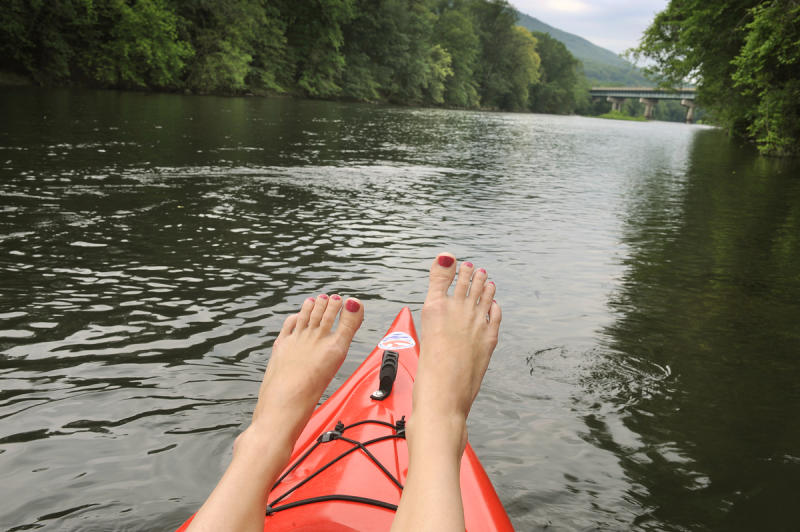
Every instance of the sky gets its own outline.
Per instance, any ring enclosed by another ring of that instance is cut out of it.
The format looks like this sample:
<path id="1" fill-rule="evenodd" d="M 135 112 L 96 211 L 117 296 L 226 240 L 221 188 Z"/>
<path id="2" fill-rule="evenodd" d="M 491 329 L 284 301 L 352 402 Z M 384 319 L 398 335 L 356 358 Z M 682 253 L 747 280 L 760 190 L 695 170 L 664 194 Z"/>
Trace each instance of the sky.
<path id="1" fill-rule="evenodd" d="M 667 6 L 669 0 L 510 0 L 510 3 L 520 11 L 536 18 L 554 27 L 582 37 L 595 44 L 620 54 L 628 49 L 636 46 L 643 31 L 653 19 L 655 14 Z"/>

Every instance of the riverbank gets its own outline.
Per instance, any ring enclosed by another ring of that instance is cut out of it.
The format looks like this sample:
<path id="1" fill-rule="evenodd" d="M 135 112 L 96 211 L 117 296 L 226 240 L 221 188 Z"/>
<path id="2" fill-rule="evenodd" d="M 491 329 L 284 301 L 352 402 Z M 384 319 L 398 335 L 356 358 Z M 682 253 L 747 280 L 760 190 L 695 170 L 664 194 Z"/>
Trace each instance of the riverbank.
<path id="1" fill-rule="evenodd" d="M 600 115 L 595 116 L 595 118 L 599 118 L 615 120 L 646 122 L 648 120 L 642 116 L 635 116 L 627 115 L 618 111 L 610 111 L 610 112 Z"/>
<path id="2" fill-rule="evenodd" d="M 33 86 L 33 81 L 29 78 L 23 75 L 13 72 L 4 70 L 0 70 L 0 87 L 7 86 L 13 87 L 14 86 Z"/>
<path id="3" fill-rule="evenodd" d="M 427 102 L 415 102 L 399 101 L 387 98 L 359 99 L 348 96 L 311 97 L 301 92 L 291 91 L 258 90 L 250 89 L 239 92 L 222 91 L 200 92 L 187 89 L 177 90 L 146 88 L 134 88 L 100 87 L 76 83 L 66 83 L 46 85 L 39 85 L 29 78 L 9 71 L 0 71 L 0 87 L 28 87 L 44 91 L 68 90 L 125 94 L 173 95 L 190 98 L 195 97 L 246 98 L 276 100 L 310 101 L 394 107 L 413 109 L 429 109 L 453 111 L 494 112 L 520 114 L 550 114 L 558 116 L 578 116 L 595 117 L 596 115 L 576 113 L 538 113 L 528 110 L 509 110 L 494 106 L 465 107 L 448 104 L 435 104 Z"/>

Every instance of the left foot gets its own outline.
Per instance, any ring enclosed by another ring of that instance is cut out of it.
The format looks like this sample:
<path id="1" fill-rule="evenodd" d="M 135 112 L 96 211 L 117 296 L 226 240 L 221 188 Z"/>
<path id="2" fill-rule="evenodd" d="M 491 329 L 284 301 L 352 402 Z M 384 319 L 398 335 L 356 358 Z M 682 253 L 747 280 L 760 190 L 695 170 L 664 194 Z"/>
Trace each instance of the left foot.
<path id="1" fill-rule="evenodd" d="M 273 346 L 272 353 L 259 392 L 259 396 L 250 427 L 246 432 L 263 428 L 274 436 L 276 426 L 287 439 L 283 441 L 290 451 L 318 403 L 321 396 L 342 364 L 354 336 L 363 321 L 364 310 L 361 302 L 353 298 L 343 301 L 339 295 L 328 296 L 323 294 L 315 298 L 307 298 L 298 313 L 287 318 Z M 334 322 L 340 313 L 339 320 L 334 329 Z"/>

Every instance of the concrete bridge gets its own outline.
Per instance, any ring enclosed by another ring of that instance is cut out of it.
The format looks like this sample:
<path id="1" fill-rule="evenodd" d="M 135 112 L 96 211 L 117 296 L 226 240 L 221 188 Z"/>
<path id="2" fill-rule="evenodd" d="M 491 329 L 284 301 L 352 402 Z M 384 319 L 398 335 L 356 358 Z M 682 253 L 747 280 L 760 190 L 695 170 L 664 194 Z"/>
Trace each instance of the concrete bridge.
<path id="1" fill-rule="evenodd" d="M 605 97 L 607 101 L 611 102 L 613 110 L 620 111 L 624 100 L 630 98 L 638 98 L 640 102 L 645 104 L 644 116 L 648 119 L 652 118 L 654 108 L 659 100 L 680 100 L 681 105 L 687 108 L 686 123 L 692 123 L 695 105 L 696 89 L 692 88 L 668 89 L 645 87 L 592 87 L 589 94 L 595 98 Z"/>

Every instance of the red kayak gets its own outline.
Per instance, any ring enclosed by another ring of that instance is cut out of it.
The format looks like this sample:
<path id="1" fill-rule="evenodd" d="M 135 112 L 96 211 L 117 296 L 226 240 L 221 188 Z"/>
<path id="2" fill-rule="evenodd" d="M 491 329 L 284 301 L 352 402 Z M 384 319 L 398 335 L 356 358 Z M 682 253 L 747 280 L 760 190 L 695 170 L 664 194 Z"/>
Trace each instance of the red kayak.
<path id="1" fill-rule="evenodd" d="M 403 308 L 387 333 L 368 357 L 329 399 L 317 408 L 295 446 L 289 464 L 271 491 L 265 517 L 265 530 L 334 531 L 339 532 L 389 531 L 408 471 L 408 457 L 405 436 L 405 421 L 411 413 L 412 386 L 416 373 L 419 354 L 419 344 L 410 309 Z M 511 523 L 489 479 L 468 442 L 461 464 L 461 483 L 466 529 L 473 532 L 514 531 Z"/>

